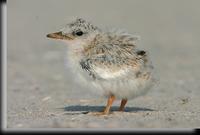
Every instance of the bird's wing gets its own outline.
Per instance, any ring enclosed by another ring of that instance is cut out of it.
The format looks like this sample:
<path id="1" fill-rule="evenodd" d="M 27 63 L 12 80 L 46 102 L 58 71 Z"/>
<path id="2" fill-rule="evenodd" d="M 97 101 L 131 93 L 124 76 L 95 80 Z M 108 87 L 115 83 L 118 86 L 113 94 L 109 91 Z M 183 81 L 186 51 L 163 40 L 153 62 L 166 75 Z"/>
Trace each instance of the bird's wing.
<path id="1" fill-rule="evenodd" d="M 108 44 L 99 46 L 96 47 L 91 49 L 84 59 L 83 58 L 80 62 L 81 67 L 85 70 L 91 75 L 95 78 L 108 79 L 110 79 L 120 77 L 124 77 L 129 74 L 135 70 L 136 71 L 140 68 L 138 67 L 142 64 L 139 62 L 138 63 L 139 58 L 137 54 L 137 53 L 134 52 L 134 46 L 129 45 L 125 46 L 115 45 L 111 44 Z M 145 52 L 141 52 L 140 55 L 144 53 Z"/>

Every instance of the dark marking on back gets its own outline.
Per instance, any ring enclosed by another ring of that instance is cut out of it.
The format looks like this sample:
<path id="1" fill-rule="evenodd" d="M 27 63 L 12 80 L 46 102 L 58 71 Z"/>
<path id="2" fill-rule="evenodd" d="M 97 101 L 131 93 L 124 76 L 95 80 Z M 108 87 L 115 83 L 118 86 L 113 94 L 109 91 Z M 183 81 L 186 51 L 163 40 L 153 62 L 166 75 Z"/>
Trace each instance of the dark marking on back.
<path id="1" fill-rule="evenodd" d="M 145 55 L 146 52 L 142 50 L 140 50 L 136 52 L 138 56 L 139 55 L 141 56 Z"/>

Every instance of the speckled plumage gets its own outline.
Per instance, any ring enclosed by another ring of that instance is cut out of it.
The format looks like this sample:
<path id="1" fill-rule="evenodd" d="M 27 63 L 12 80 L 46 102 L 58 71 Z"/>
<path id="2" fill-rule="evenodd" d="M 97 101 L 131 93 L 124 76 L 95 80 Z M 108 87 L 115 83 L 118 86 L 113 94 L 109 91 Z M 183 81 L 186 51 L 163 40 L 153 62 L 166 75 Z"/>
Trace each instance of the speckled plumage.
<path id="1" fill-rule="evenodd" d="M 138 49 L 136 45 L 137 37 L 122 31 L 116 30 L 107 31 L 103 31 L 97 27 L 88 22 L 80 18 L 66 25 L 60 32 L 64 36 L 58 37 L 55 38 L 59 39 L 64 39 L 67 44 L 69 44 L 67 52 L 68 52 L 67 59 L 67 66 L 72 69 L 75 74 L 76 78 L 80 83 L 85 84 L 91 88 L 95 92 L 100 93 L 108 97 L 112 95 L 117 98 L 126 99 L 130 99 L 134 97 L 138 96 L 148 91 L 152 85 L 154 80 L 152 75 L 152 71 L 153 67 L 149 59 L 147 52 Z M 52 35 L 48 37 L 54 38 Z"/>

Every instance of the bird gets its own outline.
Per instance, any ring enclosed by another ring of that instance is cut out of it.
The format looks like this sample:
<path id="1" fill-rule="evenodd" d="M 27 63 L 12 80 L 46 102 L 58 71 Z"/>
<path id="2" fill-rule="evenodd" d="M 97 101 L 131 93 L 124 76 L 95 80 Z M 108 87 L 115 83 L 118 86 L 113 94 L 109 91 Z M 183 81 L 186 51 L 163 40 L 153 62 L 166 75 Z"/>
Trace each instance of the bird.
<path id="1" fill-rule="evenodd" d="M 64 41 L 67 45 L 67 65 L 75 76 L 75 78 L 79 83 L 84 84 L 95 92 L 107 98 L 107 103 L 104 110 L 103 110 L 97 114 L 106 115 L 110 114 L 112 105 L 115 100 L 121 100 L 119 111 L 123 112 L 128 100 L 135 98 L 144 94 L 151 89 L 154 83 L 153 69 L 154 69 L 153 65 L 149 57 L 149 53 L 143 49 L 139 49 L 137 43 L 139 37 L 120 29 L 114 29 L 104 30 L 100 28 L 88 21 L 82 18 L 76 18 L 68 23 L 61 29 L 46 35 L 49 38 Z"/>

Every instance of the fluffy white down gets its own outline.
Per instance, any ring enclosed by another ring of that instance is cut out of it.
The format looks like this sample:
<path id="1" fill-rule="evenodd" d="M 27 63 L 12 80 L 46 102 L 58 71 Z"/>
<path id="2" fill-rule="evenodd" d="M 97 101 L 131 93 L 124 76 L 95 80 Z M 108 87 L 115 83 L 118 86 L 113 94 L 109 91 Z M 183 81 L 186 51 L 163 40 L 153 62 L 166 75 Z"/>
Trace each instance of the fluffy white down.
<path id="1" fill-rule="evenodd" d="M 102 78 L 106 79 L 108 80 L 94 80 L 89 76 L 87 72 L 83 70 L 79 64 L 80 56 L 75 53 L 71 51 L 71 47 L 67 52 L 66 66 L 71 70 L 74 75 L 74 77 L 72 77 L 76 82 L 84 87 L 88 90 L 92 91 L 100 95 L 108 97 L 111 92 L 113 94 L 119 99 L 125 98 L 130 99 L 146 93 L 151 87 L 152 85 L 152 81 L 151 77 L 149 80 L 136 79 L 134 76 L 126 78 L 120 79 L 112 79 L 122 74 L 131 74 L 126 70 L 122 70 L 118 72 L 114 73 L 108 73 L 110 72 L 105 70 L 105 71 L 101 69 L 97 69 Z"/>

